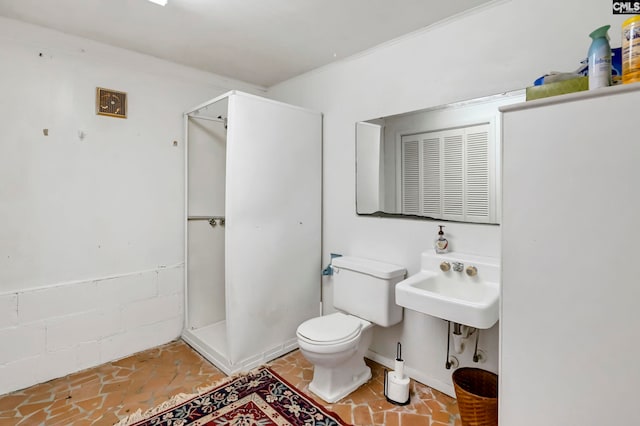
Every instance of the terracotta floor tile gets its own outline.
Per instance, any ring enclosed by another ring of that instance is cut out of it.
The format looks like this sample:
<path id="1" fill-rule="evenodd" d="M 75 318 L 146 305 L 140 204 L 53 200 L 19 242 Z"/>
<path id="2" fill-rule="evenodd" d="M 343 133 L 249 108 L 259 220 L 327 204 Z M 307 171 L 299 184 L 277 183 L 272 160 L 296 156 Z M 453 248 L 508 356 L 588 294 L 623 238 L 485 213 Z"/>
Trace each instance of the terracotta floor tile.
<path id="1" fill-rule="evenodd" d="M 446 424 L 450 423 L 451 419 L 451 414 L 445 411 L 439 411 L 437 412 L 433 412 L 431 415 L 432 420 L 439 422 L 448 423 Z"/>
<path id="2" fill-rule="evenodd" d="M 73 408 L 69 410 L 56 416 L 51 416 L 46 419 L 46 424 L 52 426 L 59 426 L 73 425 L 76 420 L 80 420 L 85 417 L 86 417 L 86 413 L 77 408 Z"/>
<path id="3" fill-rule="evenodd" d="M 44 424 L 47 417 L 47 413 L 43 410 L 36 412 L 32 413 L 32 415 L 24 417 L 20 419 L 16 419 L 16 423 L 9 423 L 14 424 L 22 426 L 23 425 L 39 425 Z"/>
<path id="4" fill-rule="evenodd" d="M 312 380 L 313 376 L 313 370 L 309 369 L 303 369 L 302 372 L 302 379 L 307 380 L 310 382 Z"/>
<path id="5" fill-rule="evenodd" d="M 86 399 L 95 397 L 95 396 L 100 394 L 100 390 L 102 386 L 98 379 L 94 378 L 91 382 L 87 382 L 87 383 L 81 386 L 76 389 L 73 389 L 67 397 L 61 399 L 70 399 L 74 402 L 81 401 Z"/>
<path id="6" fill-rule="evenodd" d="M 419 414 L 428 416 L 432 414 L 434 412 L 438 412 L 442 410 L 442 408 L 439 404 L 435 409 L 431 407 L 428 403 L 429 402 L 434 402 L 432 401 L 426 401 L 427 403 L 421 400 L 417 400 L 412 403 L 412 405 L 415 410 L 416 414 Z"/>
<path id="7" fill-rule="evenodd" d="M 113 393 L 104 395 L 105 399 L 102 405 L 106 408 L 111 407 L 118 407 L 122 405 L 125 400 L 125 396 L 124 394 L 120 392 L 121 393 Z"/>
<path id="8" fill-rule="evenodd" d="M 343 401 L 356 405 L 364 403 L 372 400 L 377 397 L 377 392 L 367 386 L 361 386 L 361 387 L 345 397 Z"/>
<path id="9" fill-rule="evenodd" d="M 137 358 L 139 357 L 135 355 L 130 357 L 124 358 L 120 360 L 112 362 L 111 365 L 115 367 L 118 367 L 122 369 L 133 369 L 136 363 L 138 363 L 141 361 Z"/>
<path id="10" fill-rule="evenodd" d="M 19 418 L 17 417 L 3 417 L 1 414 L 0 416 L 0 425 L 12 426 L 17 424 Z"/>
<path id="11" fill-rule="evenodd" d="M 439 411 L 443 409 L 444 408 L 444 404 L 436 400 L 430 399 L 432 400 L 423 400 L 425 405 L 432 411 Z"/>
<path id="12" fill-rule="evenodd" d="M 23 403 L 26 404 L 30 404 L 48 402 L 52 401 L 53 397 L 53 396 L 52 392 L 39 392 L 36 394 L 32 395 L 28 395 L 27 400 Z"/>
<path id="13" fill-rule="evenodd" d="M 352 408 L 351 404 L 333 404 L 329 410 L 333 412 L 346 422 L 349 423 L 353 422 L 352 417 Z"/>
<path id="14" fill-rule="evenodd" d="M 83 385 L 89 382 L 93 382 L 99 379 L 98 378 L 95 372 L 91 370 L 87 370 L 74 374 L 70 377 L 69 384 L 70 386 Z"/>
<path id="15" fill-rule="evenodd" d="M 171 392 L 169 392 L 173 395 L 182 394 L 190 394 L 197 393 L 199 387 L 195 388 L 191 387 L 174 387 L 176 388 L 172 388 Z M 159 404 L 163 402 L 166 398 L 158 398 L 156 395 L 155 400 L 158 402 L 152 406 L 154 406 Z M 206 387 L 204 385 L 199 388 L 204 387 Z"/>
<path id="16" fill-rule="evenodd" d="M 93 398 L 82 400 L 84 401 L 76 401 L 74 404 L 83 410 L 89 412 L 97 409 L 103 406 L 104 396 L 102 395 L 98 395 Z"/>
<path id="17" fill-rule="evenodd" d="M 131 383 L 128 379 L 115 382 L 110 382 L 102 385 L 100 393 L 105 394 L 127 391 L 126 390 L 131 388 Z"/>
<path id="18" fill-rule="evenodd" d="M 49 393 L 56 384 L 49 382 L 39 384 L 35 385 L 30 388 L 29 389 L 29 394 L 32 395 L 36 395 Z M 65 380 L 61 380 L 61 384 L 63 381 Z"/>
<path id="19" fill-rule="evenodd" d="M 421 415 L 409 413 L 400 413 L 401 418 L 400 422 L 400 426 L 423 426 L 431 424 L 430 418 Z"/>
<path id="20" fill-rule="evenodd" d="M 385 413 L 384 411 L 380 411 L 378 412 L 372 412 L 372 415 L 373 425 L 385 425 Z"/>
<path id="21" fill-rule="evenodd" d="M 364 405 L 359 405 L 352 408 L 353 412 L 352 414 L 353 418 L 353 422 L 357 425 L 373 425 L 373 420 L 368 406 Z"/>
<path id="22" fill-rule="evenodd" d="M 52 404 L 49 402 L 37 402 L 39 403 L 28 404 L 24 404 L 19 407 L 18 408 L 19 413 L 23 416 L 28 416 L 33 413 L 46 408 L 50 406 Z"/>
<path id="23" fill-rule="evenodd" d="M 226 376 L 182 341 L 176 341 L 132 356 L 0 397 L 0 424 L 45 425 L 111 425 L 139 408 L 144 411 L 161 403 L 178 393 L 195 393 L 197 389 L 217 383 Z M 454 399 L 413 381 L 411 385 L 411 405 L 399 406 L 387 402 L 383 394 L 384 367 L 370 360 L 366 360 L 372 371 L 373 376 L 371 380 L 353 393 L 334 404 L 328 404 L 308 391 L 308 386 L 313 376 L 313 367 L 299 351 L 295 350 L 270 363 L 271 367 L 288 382 L 329 410 L 336 413 L 346 422 L 360 426 L 382 425 L 387 426 L 438 425 L 461 426 L 459 412 Z"/>
<path id="24" fill-rule="evenodd" d="M 28 395 L 19 394 L 13 395 L 10 394 L 4 397 L 0 397 L 0 413 L 5 411 L 12 410 L 28 399 Z"/>
<path id="25" fill-rule="evenodd" d="M 79 419 L 74 421 L 73 426 L 91 426 L 93 423 L 93 421 L 88 419 Z"/>
<path id="26" fill-rule="evenodd" d="M 368 402 L 370 407 L 373 412 L 382 412 L 392 410 L 397 407 L 397 406 L 387 401 L 386 398 L 381 398 L 381 395 L 378 394 Z"/>
<path id="27" fill-rule="evenodd" d="M 116 423 L 121 419 L 112 412 L 105 412 L 99 419 L 94 422 L 94 425 L 99 426 L 111 426 Z"/>
<path id="28" fill-rule="evenodd" d="M 394 412 L 386 412 L 385 414 L 385 418 L 384 425 L 387 426 L 400 426 L 400 413 Z"/>
<path id="29" fill-rule="evenodd" d="M 104 415 L 104 411 L 100 410 L 96 410 L 87 415 L 86 419 L 92 422 L 96 422 L 99 419 Z"/>

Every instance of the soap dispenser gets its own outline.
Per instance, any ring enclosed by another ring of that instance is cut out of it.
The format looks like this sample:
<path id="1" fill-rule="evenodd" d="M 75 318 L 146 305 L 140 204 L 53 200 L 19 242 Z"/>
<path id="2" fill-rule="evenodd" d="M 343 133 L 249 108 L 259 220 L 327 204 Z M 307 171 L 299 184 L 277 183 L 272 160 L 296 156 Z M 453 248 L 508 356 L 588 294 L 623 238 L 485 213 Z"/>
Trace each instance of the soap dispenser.
<path id="1" fill-rule="evenodd" d="M 447 253 L 449 250 L 448 240 L 444 237 L 444 230 L 443 232 L 444 225 L 439 225 L 439 228 L 438 237 L 435 242 L 435 251 L 440 254 Z"/>

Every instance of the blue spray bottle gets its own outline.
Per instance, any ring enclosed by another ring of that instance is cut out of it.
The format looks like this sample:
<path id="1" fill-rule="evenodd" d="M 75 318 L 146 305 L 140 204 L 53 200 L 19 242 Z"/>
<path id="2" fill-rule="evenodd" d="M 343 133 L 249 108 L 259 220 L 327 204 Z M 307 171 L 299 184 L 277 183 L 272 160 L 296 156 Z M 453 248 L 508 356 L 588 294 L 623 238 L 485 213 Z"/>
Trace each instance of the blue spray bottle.
<path id="1" fill-rule="evenodd" d="M 607 32 L 611 25 L 607 25 L 597 29 L 590 34 L 592 42 L 588 52 L 588 64 L 589 90 L 612 85 L 611 84 L 611 49 Z"/>

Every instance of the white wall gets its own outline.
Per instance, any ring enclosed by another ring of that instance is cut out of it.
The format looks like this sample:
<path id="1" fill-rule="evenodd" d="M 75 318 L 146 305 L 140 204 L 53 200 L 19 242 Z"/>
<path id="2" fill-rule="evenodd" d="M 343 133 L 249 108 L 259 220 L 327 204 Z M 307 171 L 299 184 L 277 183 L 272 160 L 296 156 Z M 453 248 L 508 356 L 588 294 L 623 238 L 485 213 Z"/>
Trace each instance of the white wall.
<path id="1" fill-rule="evenodd" d="M 322 111 L 324 115 L 324 163 L 323 260 L 327 263 L 331 252 L 367 257 L 405 265 L 411 275 L 419 269 L 419 253 L 432 246 L 437 230 L 437 222 L 364 217 L 355 215 L 355 161 L 354 136 L 355 122 L 378 117 L 521 88 L 531 85 L 534 79 L 551 70 L 572 71 L 586 55 L 590 42 L 588 34 L 603 24 L 612 24 L 611 41 L 613 47 L 620 45 L 620 28 L 624 17 L 611 15 L 611 2 L 596 0 L 570 0 L 563 2 L 548 0 L 513 0 L 496 2 L 489 6 L 348 59 L 341 61 L 270 88 L 271 97 Z M 403 341 L 403 353 L 409 372 L 426 383 L 450 392 L 450 371 L 445 370 L 446 326 L 442 321 L 405 310 L 405 319 L 402 325 L 377 332 L 372 349 L 387 359 L 395 358 L 395 341 Z M 455 251 L 490 256 L 500 256 L 500 231 L 499 226 L 447 223 L 447 235 Z M 480 347 L 488 351 L 489 361 L 481 367 L 497 372 L 498 337 L 497 326 L 481 338 Z M 331 278 L 324 278 L 324 301 L 330 305 Z M 472 364 L 468 350 L 462 360 L 462 364 Z"/>
<path id="2" fill-rule="evenodd" d="M 0 319 L 0 394 L 136 352 L 174 339 L 179 335 L 183 322 L 184 161 L 182 111 L 233 88 L 258 93 L 258 88 L 145 56 L 0 17 L 0 129 Z M 95 91 L 98 86 L 128 92 L 129 115 L 126 120 L 95 115 Z"/>

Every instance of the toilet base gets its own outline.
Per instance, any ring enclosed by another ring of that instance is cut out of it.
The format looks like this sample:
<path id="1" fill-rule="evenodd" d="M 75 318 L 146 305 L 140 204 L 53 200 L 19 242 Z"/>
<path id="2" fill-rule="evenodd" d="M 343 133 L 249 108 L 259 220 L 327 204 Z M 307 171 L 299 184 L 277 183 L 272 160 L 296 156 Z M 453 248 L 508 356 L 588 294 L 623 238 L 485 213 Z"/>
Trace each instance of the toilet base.
<path id="1" fill-rule="evenodd" d="M 353 356 L 349 361 L 336 368 L 329 368 L 318 365 L 315 365 L 313 378 L 309 386 L 309 391 L 313 393 L 329 403 L 333 403 L 345 397 L 370 380 L 372 376 L 371 370 L 365 363 L 363 357 Z"/>

